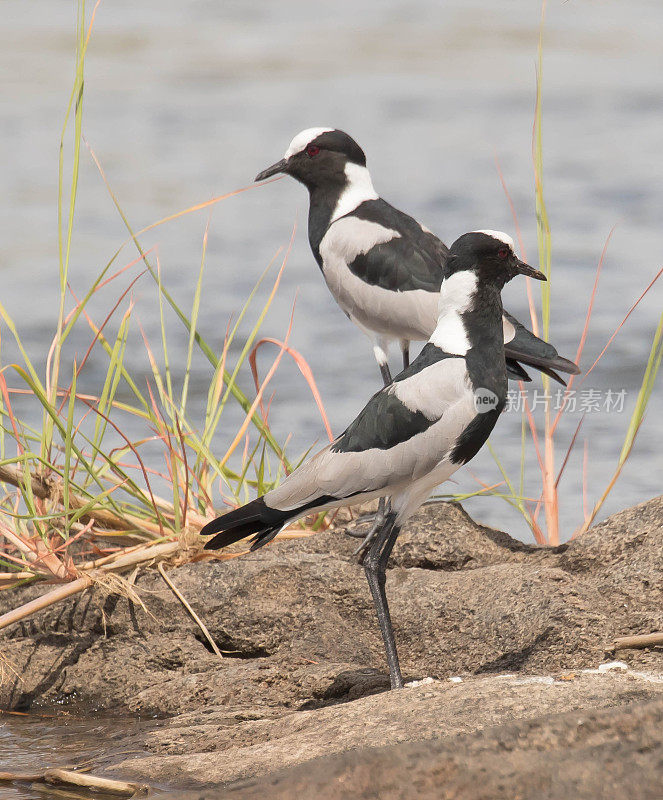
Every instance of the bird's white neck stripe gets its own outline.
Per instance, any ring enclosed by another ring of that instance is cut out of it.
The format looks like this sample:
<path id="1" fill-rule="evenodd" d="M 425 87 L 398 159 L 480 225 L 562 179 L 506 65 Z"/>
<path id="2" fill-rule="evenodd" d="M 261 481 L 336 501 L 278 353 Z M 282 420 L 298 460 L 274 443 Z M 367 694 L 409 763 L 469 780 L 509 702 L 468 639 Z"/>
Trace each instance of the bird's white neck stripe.
<path id="1" fill-rule="evenodd" d="M 467 332 L 461 315 L 471 307 L 477 286 L 477 277 L 474 272 L 465 270 L 455 273 L 444 281 L 441 287 L 438 307 L 439 311 L 438 323 L 429 341 L 446 352 L 455 355 L 465 355 L 471 346 Z"/>
<path id="2" fill-rule="evenodd" d="M 367 168 L 348 161 L 344 170 L 347 179 L 347 183 L 338 199 L 331 218 L 330 223 L 335 221 L 354 210 L 364 201 L 379 199 L 373 186 L 370 174 Z"/>

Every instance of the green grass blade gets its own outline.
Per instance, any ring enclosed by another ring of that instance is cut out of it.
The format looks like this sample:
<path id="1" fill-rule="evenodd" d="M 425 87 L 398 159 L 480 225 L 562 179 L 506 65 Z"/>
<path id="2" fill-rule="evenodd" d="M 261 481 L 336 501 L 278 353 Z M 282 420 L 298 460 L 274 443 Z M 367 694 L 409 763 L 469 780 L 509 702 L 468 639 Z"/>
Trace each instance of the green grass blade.
<path id="1" fill-rule="evenodd" d="M 625 463 L 633 447 L 637 433 L 643 421 L 660 367 L 663 356 L 663 314 L 662 314 L 653 338 L 647 363 L 634 409 L 630 421 L 618 462 L 620 467 Z"/>
<path id="2" fill-rule="evenodd" d="M 203 244 L 200 265 L 192 306 L 187 353 L 181 396 L 180 407 L 180 416 L 184 417 L 186 409 L 188 391 L 195 339 L 198 317 L 199 313 L 206 254 L 207 248 L 209 225 L 209 220 L 203 238 Z"/>
<path id="3" fill-rule="evenodd" d="M 65 452 L 63 490 L 63 503 L 65 515 L 65 538 L 68 538 L 70 526 L 68 520 L 68 516 L 70 504 L 70 480 L 71 458 L 73 441 L 74 417 L 76 394 L 77 368 L 75 360 L 73 366 L 72 380 L 69 392 L 69 398 L 66 427 L 64 441 Z"/>
<path id="4" fill-rule="evenodd" d="M 158 276 L 146 255 L 116 196 L 106 181 L 107 188 L 113 202 L 135 246 L 150 274 L 159 286 Z M 251 423 L 256 427 L 265 438 L 271 449 L 276 453 L 279 458 L 284 458 L 281 448 L 269 429 L 263 422 L 259 414 L 253 413 Z M 186 329 L 191 332 L 191 323 L 165 287 L 161 284 L 160 289 L 164 297 Z M 199 332 L 194 332 L 194 340 L 203 354 L 215 369 L 219 360 L 212 349 Z M 237 385 L 232 383 L 231 393 L 242 409 L 248 414 L 252 403 Z M 231 376 L 224 370 L 224 381 L 227 385 Z"/>

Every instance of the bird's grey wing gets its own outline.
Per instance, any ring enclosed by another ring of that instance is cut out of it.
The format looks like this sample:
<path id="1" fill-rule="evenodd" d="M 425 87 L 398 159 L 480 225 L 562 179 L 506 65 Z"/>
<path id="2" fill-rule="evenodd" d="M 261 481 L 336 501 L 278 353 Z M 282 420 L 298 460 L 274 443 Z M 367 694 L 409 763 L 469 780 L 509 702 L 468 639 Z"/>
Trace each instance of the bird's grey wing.
<path id="1" fill-rule="evenodd" d="M 264 496 L 270 507 L 286 511 L 311 503 L 318 497 L 342 499 L 393 487 L 417 479 L 431 470 L 442 460 L 450 455 L 455 443 L 477 414 L 464 360 L 460 358 L 450 358 L 442 364 L 432 364 L 378 391 L 342 435 L 284 480 L 281 485 Z"/>
<path id="2" fill-rule="evenodd" d="M 538 337 L 527 329 L 516 319 L 512 315 L 505 311 L 503 315 L 503 321 L 505 348 L 506 357 L 530 366 L 536 367 L 549 374 L 555 370 L 571 374 L 579 374 L 579 369 L 576 364 L 558 354 L 554 346 Z M 563 383 L 562 379 L 554 374 L 552 376 Z"/>
<path id="3" fill-rule="evenodd" d="M 431 292 L 438 292 L 444 276 L 443 272 L 438 262 L 432 260 L 409 239 L 401 237 L 390 242 L 376 245 L 367 252 L 358 254 L 348 265 L 349 270 L 366 283 L 393 291 L 410 291 L 420 289 Z"/>

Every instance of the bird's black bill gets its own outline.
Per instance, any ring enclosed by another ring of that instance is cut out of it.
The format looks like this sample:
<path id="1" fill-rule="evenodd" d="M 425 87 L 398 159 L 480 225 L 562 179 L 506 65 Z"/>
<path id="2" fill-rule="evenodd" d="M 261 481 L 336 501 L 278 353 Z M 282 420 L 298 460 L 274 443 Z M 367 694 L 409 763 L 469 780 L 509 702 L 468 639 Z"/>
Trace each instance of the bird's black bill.
<path id="1" fill-rule="evenodd" d="M 282 173 L 285 169 L 286 163 L 286 159 L 282 159 L 264 170 L 257 175 L 254 180 L 256 182 L 262 181 L 277 174 Z"/>
<path id="2" fill-rule="evenodd" d="M 540 271 L 535 269 L 524 262 L 520 260 L 518 260 L 516 265 L 516 269 L 518 273 L 534 279 L 544 281 L 548 281 L 545 275 Z"/>

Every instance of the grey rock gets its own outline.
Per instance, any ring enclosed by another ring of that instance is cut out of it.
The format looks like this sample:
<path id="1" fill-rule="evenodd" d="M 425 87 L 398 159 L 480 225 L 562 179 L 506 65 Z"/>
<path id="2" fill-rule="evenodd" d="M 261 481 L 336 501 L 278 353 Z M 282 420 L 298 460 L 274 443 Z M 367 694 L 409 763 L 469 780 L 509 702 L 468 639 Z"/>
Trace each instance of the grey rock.
<path id="1" fill-rule="evenodd" d="M 403 692 L 390 693 L 382 645 L 363 571 L 351 554 L 357 542 L 338 530 L 276 543 L 253 554 L 227 562 L 199 562 L 171 569 L 170 576 L 207 625 L 226 657 L 219 660 L 156 571 L 143 572 L 135 586 L 150 613 L 126 600 L 93 591 L 51 608 L 2 633 L 2 652 L 20 677 L 7 670 L 0 691 L 1 707 L 22 710 L 64 706 L 79 712 L 100 711 L 166 717 L 144 739 L 152 755 L 117 765 L 124 777 L 230 785 L 238 779 L 256 781 L 255 792 L 273 788 L 275 797 L 294 796 L 308 775 L 298 764 L 316 759 L 309 776 L 319 797 L 424 797 L 443 775 L 448 797 L 500 797 L 497 784 L 512 788 L 512 797 L 523 796 L 584 796 L 582 758 L 589 759 L 586 741 L 577 740 L 577 766 L 544 789 L 554 763 L 562 763 L 576 740 L 562 741 L 576 718 L 563 716 L 583 709 L 603 733 L 597 740 L 597 765 L 617 753 L 621 717 L 642 720 L 652 760 L 659 753 L 660 740 L 654 733 L 660 713 L 662 656 L 659 648 L 619 653 L 635 672 L 607 675 L 581 672 L 613 657 L 607 652 L 615 636 L 663 630 L 663 496 L 606 520 L 569 544 L 553 549 L 523 545 L 502 533 L 475 524 L 457 504 L 430 504 L 413 518 L 400 537 L 388 575 L 387 589 L 406 680 L 437 679 Z M 363 787 L 355 796 L 321 792 L 326 775 L 340 775 L 341 784 Z M 40 593 L 33 586 L 19 594 L 0 593 L 0 612 Z M 486 793 L 470 794 L 461 767 L 463 761 Z M 551 738 L 549 745 L 527 749 L 534 729 Z M 369 788 L 367 765 L 383 774 L 385 783 Z M 508 759 L 496 762 L 503 740 L 522 742 L 506 748 Z M 254 787 L 232 784 L 233 793 L 250 798 Z M 422 794 L 397 794 L 413 781 Z M 616 786 L 634 773 L 612 774 Z M 650 761 L 641 756 L 643 775 L 649 775 Z M 463 676 L 462 684 L 448 681 L 450 676 Z M 421 742 L 436 742 L 430 752 Z"/>

